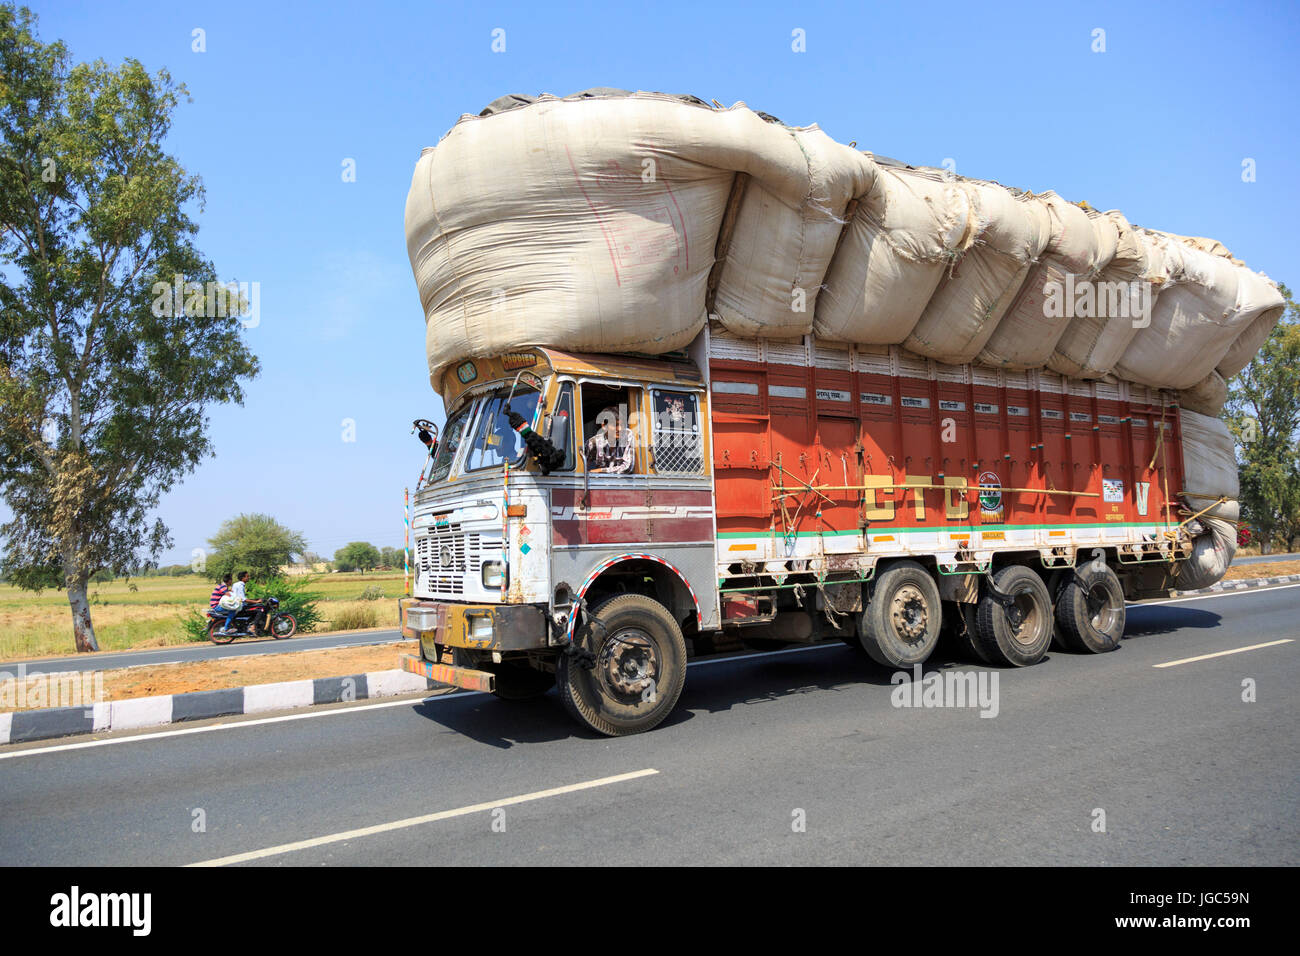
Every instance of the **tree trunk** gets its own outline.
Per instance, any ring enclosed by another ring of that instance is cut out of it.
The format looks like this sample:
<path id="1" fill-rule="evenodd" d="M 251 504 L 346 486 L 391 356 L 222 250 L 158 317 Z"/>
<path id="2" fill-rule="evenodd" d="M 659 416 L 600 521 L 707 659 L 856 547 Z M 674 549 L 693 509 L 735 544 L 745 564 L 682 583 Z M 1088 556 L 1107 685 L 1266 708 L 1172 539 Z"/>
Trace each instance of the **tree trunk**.
<path id="1" fill-rule="evenodd" d="M 78 652 L 93 652 L 99 650 L 92 623 L 87 595 L 87 578 L 79 575 L 70 582 L 67 591 L 72 614 L 76 648 Z"/>

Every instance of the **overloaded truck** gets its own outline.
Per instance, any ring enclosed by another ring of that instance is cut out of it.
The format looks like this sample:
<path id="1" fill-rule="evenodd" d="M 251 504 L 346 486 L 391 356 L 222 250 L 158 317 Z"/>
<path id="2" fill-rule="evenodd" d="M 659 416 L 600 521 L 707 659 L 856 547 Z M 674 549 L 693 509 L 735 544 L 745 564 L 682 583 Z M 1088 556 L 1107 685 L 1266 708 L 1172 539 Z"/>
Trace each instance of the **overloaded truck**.
<path id="1" fill-rule="evenodd" d="M 599 734 L 622 735 L 652 729 L 674 709 L 683 688 L 688 656 L 722 646 L 772 647 L 839 639 L 889 669 L 923 665 L 944 632 L 982 665 L 1031 666 L 1050 650 L 1113 651 L 1124 633 L 1126 602 L 1204 587 L 1222 577 L 1236 549 L 1237 479 L 1231 438 L 1218 416 L 1230 379 L 1256 352 L 1284 309 L 1278 288 L 1215 242 L 1134 226 L 1120 213 L 878 157 L 738 105 L 725 109 L 693 98 L 599 89 L 567 98 L 509 96 L 462 120 L 418 161 L 406 210 L 407 245 L 425 313 L 431 383 L 446 404 L 445 424 L 421 423 L 429 452 L 411 513 L 413 595 L 400 603 L 403 634 L 420 642 L 401 667 L 436 681 L 519 700 L 557 690 L 567 711 Z"/>

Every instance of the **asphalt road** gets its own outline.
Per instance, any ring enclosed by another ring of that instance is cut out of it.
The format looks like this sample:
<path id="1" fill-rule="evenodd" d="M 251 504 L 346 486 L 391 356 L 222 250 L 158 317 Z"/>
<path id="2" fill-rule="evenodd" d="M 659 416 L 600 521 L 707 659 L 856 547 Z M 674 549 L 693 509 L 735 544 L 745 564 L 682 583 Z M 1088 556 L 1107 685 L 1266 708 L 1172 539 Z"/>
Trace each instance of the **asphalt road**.
<path id="1" fill-rule="evenodd" d="M 1282 554 L 1276 554 L 1235 557 L 1232 563 L 1234 565 L 1248 565 L 1300 559 L 1300 553 L 1286 553 Z M 1266 572 L 1261 571 L 1262 574 Z"/>
<path id="2" fill-rule="evenodd" d="M 155 649 L 112 652 L 5 662 L 0 663 L 0 671 L 15 672 L 17 667 L 23 666 L 28 674 L 64 672 L 80 672 L 169 663 L 211 660 L 257 654 L 267 654 L 386 643 L 402 639 L 399 629 L 388 630 L 299 636 L 284 640 L 270 638 L 238 640 L 232 644 L 220 646 L 209 643 L 181 645 Z"/>
<path id="3" fill-rule="evenodd" d="M 993 671 L 944 654 L 928 667 L 998 676 L 997 716 L 985 719 L 976 708 L 895 708 L 889 674 L 840 644 L 696 662 L 675 715 L 652 733 L 616 740 L 586 734 L 567 718 L 555 694 L 517 705 L 476 694 L 354 704 L 259 719 L 231 719 L 141 735 L 0 748 L 0 864 L 187 864 L 247 854 L 261 864 L 1066 864 L 1299 864 L 1300 738 L 1296 733 L 1300 664 L 1300 587 L 1281 587 L 1131 607 L 1126 640 L 1117 652 L 1096 657 L 1055 652 L 1034 668 Z M 1243 702 L 1243 680 L 1255 682 L 1256 701 Z"/>

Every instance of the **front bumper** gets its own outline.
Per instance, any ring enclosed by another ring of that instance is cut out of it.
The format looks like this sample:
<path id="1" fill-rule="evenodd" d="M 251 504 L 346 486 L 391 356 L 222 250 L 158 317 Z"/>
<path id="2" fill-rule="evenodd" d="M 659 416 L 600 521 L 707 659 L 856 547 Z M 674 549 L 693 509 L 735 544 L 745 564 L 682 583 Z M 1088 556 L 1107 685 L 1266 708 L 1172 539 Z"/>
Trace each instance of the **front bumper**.
<path id="1" fill-rule="evenodd" d="M 404 598 L 400 601 L 402 633 L 404 637 L 419 639 L 429 658 L 438 659 L 433 646 L 501 652 L 542 649 L 549 646 L 549 635 L 543 605 L 474 605 Z"/>
<path id="2" fill-rule="evenodd" d="M 412 655 L 402 654 L 399 659 L 401 669 L 434 681 L 466 689 L 489 693 L 495 691 L 495 676 L 491 673 L 472 669 L 432 663 Z"/>

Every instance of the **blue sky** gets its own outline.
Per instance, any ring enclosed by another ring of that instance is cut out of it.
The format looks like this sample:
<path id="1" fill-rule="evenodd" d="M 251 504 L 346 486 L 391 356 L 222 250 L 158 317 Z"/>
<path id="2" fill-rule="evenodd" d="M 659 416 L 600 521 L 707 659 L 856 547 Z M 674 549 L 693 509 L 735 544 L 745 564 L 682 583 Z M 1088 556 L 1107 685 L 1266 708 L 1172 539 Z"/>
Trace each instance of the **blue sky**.
<path id="1" fill-rule="evenodd" d="M 350 539 L 401 546 L 403 487 L 416 481 L 423 449 L 409 433 L 412 417 L 442 418 L 441 403 L 428 385 L 422 314 L 405 251 L 401 217 L 414 163 L 459 117 L 508 92 L 565 94 L 595 86 L 687 92 L 728 105 L 741 100 L 794 126 L 816 123 L 839 141 L 922 165 L 955 160 L 957 172 L 1124 211 L 1136 224 L 1219 239 L 1252 267 L 1299 286 L 1300 150 L 1295 116 L 1300 6 L 1289 3 L 1067 4 L 744 3 L 729 7 L 692 3 L 227 3 L 35 2 L 42 40 L 64 39 L 76 59 L 140 59 L 150 70 L 166 66 L 194 97 L 180 108 L 168 149 L 207 186 L 199 243 L 224 278 L 261 283 L 260 324 L 244 333 L 264 365 L 243 406 L 214 410 L 211 431 L 218 453 L 164 499 L 159 513 L 176 540 L 163 562 L 187 561 L 224 519 L 242 511 L 262 511 L 305 533 L 313 550 L 328 556 Z M 195 28 L 205 30 L 206 53 L 191 51 Z M 1256 161 L 1256 182 L 1241 181 L 1245 158 Z M 505 30 L 506 52 L 491 52 L 495 28 Z M 806 53 L 790 50 L 795 28 L 806 34 Z M 356 182 L 342 182 L 342 162 L 356 162 Z M 355 421 L 355 442 L 343 442 L 344 419 Z M 1105 53 L 1092 52 L 1097 28 L 1105 31 Z"/>

